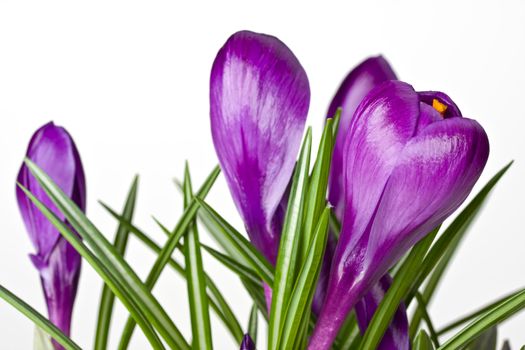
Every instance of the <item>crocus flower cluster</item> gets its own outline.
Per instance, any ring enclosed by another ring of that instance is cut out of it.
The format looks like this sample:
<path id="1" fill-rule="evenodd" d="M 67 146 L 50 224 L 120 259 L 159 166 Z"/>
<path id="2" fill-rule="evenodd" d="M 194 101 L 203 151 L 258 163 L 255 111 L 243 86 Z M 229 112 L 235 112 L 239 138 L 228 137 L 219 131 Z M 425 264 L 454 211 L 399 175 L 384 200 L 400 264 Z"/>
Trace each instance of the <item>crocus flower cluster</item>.
<path id="1" fill-rule="evenodd" d="M 484 168 L 489 152 L 488 139 L 483 129 L 475 120 L 464 118 L 455 103 L 445 94 L 438 92 L 417 92 L 409 85 L 398 80 L 384 58 L 378 57 L 368 60 L 351 72 L 332 101 L 329 115 L 342 106 L 342 116 L 333 156 L 328 197 L 342 223 L 342 230 L 333 254 L 326 252 L 331 261 L 326 292 L 322 300 L 317 323 L 309 345 L 309 349 L 329 349 L 347 315 L 355 308 L 361 330 L 365 329 L 382 297 L 390 285 L 389 268 L 417 242 L 449 216 L 467 197 Z M 219 160 L 236 205 L 243 219 L 251 241 L 271 262 L 275 264 L 286 199 L 286 190 L 292 174 L 306 118 L 310 95 L 306 73 L 293 53 L 277 38 L 245 31 L 231 36 L 218 54 L 212 68 L 210 97 L 212 135 Z M 406 315 L 402 304 L 380 346 L 385 349 L 409 349 Z"/>
<path id="2" fill-rule="evenodd" d="M 66 334 L 70 333 L 72 311 L 76 294 L 81 265 L 81 257 L 73 247 L 62 237 L 58 231 L 36 207 L 18 186 L 16 190 L 18 203 L 23 220 L 30 238 L 36 251 L 30 257 L 40 276 L 50 320 Z M 37 130 L 30 141 L 26 156 L 44 170 L 67 195 L 84 211 L 86 202 L 86 193 L 84 173 L 79 154 L 71 136 L 64 128 L 56 126 L 51 122 Z M 28 189 L 60 218 L 65 221 L 64 215 L 57 209 L 33 176 L 25 164 L 23 164 L 18 175 L 18 183 Z M 63 349 L 58 343 L 53 343 L 56 349 Z"/>

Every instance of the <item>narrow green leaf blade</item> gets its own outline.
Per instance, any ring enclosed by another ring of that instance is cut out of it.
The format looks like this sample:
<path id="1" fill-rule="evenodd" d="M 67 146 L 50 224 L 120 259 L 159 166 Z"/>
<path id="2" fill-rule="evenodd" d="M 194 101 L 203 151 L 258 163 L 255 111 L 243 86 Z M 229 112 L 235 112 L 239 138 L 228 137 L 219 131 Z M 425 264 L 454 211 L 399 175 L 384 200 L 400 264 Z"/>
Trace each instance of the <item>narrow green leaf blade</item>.
<path id="1" fill-rule="evenodd" d="M 363 337 L 360 347 L 361 350 L 371 349 L 375 349 L 378 345 L 387 329 L 389 324 L 398 308 L 399 304 L 403 301 L 412 286 L 412 282 L 417 275 L 422 261 L 439 229 L 439 226 L 413 247 L 408 256 L 401 266 L 398 272 L 394 277 L 393 282 L 376 311 Z"/>
<path id="2" fill-rule="evenodd" d="M 96 350 L 106 350 L 108 341 L 111 320 L 115 296 L 107 285 L 104 285 L 101 296 L 98 317 L 94 348 Z M 138 185 L 138 175 L 134 179 L 128 194 L 124 207 L 122 216 L 127 221 L 131 222 L 133 217 L 136 200 Z M 129 229 L 120 222 L 115 237 L 114 245 L 119 254 L 124 255 L 129 235 Z"/>
<path id="3" fill-rule="evenodd" d="M 41 314 L 21 299 L 7 289 L 0 285 L 0 297 L 27 317 L 38 327 L 56 340 L 60 344 L 68 350 L 81 350 L 81 347 L 68 337 L 58 328 Z"/>
<path id="4" fill-rule="evenodd" d="M 449 260 L 444 263 L 437 272 L 425 296 L 428 303 L 448 263 L 459 245 L 461 239 L 475 218 L 487 197 L 493 188 L 514 162 L 511 161 L 490 179 L 482 189 L 454 220 L 438 239 L 426 256 L 421 267 L 421 271 L 412 287 L 412 293 L 406 301 L 408 307 L 413 297 L 413 293 L 418 289 L 443 256 L 447 254 Z"/>
<path id="5" fill-rule="evenodd" d="M 256 304 L 254 304 L 251 309 L 249 321 L 248 326 L 248 333 L 252 339 L 255 345 L 257 343 L 258 327 L 258 308 Z"/>
<path id="6" fill-rule="evenodd" d="M 196 199 L 205 213 L 209 215 L 210 221 L 216 227 L 209 232 L 218 236 L 217 241 L 225 245 L 230 250 L 234 250 L 234 256 L 238 256 L 242 259 L 241 263 L 250 268 L 258 274 L 260 278 L 270 285 L 273 283 L 274 277 L 274 268 L 255 248 L 251 243 L 236 230 L 211 207 L 206 203 L 197 197 Z"/>
<path id="7" fill-rule="evenodd" d="M 491 309 L 479 317 L 453 336 L 444 344 L 438 350 L 448 350 L 459 349 L 468 344 L 489 328 L 509 318 L 524 308 L 525 308 L 525 290 L 524 290 Z"/>
<path id="8" fill-rule="evenodd" d="M 434 350 L 435 348 L 430 338 L 427 333 L 423 330 L 420 330 L 415 339 L 413 349 L 416 350 Z"/>
<path id="9" fill-rule="evenodd" d="M 465 350 L 496 350 L 498 335 L 497 328 L 498 327 L 494 326 L 485 331 L 466 347 Z"/>
<path id="10" fill-rule="evenodd" d="M 123 286 L 115 276 L 118 272 L 114 269 L 110 262 L 106 260 L 102 256 L 102 261 L 97 257 L 87 248 L 79 237 L 69 229 L 70 228 L 27 189 L 19 184 L 19 186 L 33 203 L 42 213 L 57 229 L 60 233 L 75 249 L 95 270 L 102 278 L 112 291 L 122 302 L 132 316 L 138 323 L 154 349 L 164 349 L 164 346 L 143 312 L 139 302 L 128 293 L 128 288 Z"/>
<path id="11" fill-rule="evenodd" d="M 180 332 L 166 312 L 133 270 L 116 250 L 113 246 L 67 195 L 34 163 L 27 159 L 26 164 L 46 193 L 60 211 L 64 214 L 68 221 L 75 229 L 78 233 L 92 248 L 97 256 L 105 258 L 118 272 L 115 276 L 119 281 L 129 289 L 129 293 L 142 302 L 139 305 L 147 318 L 170 347 L 178 347 L 184 349 L 189 349 L 189 346 Z"/>
<path id="12" fill-rule="evenodd" d="M 226 326 L 235 340 L 240 343 L 244 334 L 239 322 L 230 307 L 213 281 L 206 273 L 205 275 L 205 280 L 210 293 L 208 297 L 212 308 L 223 322 Z M 127 221 L 104 203 L 100 204 L 116 219 L 130 230 L 130 232 L 150 249 L 158 255 L 161 251 L 160 246 L 141 230 Z M 186 272 L 184 268 L 173 259 L 171 257 L 168 263 L 181 277 L 186 278 Z"/>
<path id="13" fill-rule="evenodd" d="M 333 119 L 327 119 L 321 139 L 315 164 L 312 173 L 309 184 L 308 194 L 306 200 L 306 206 L 304 216 L 304 235 L 300 241 L 301 253 L 301 259 L 305 259 L 308 253 L 308 249 L 321 214 L 326 204 L 327 188 L 333 147 L 334 143 L 333 138 Z"/>
<path id="14" fill-rule="evenodd" d="M 158 255 L 156 260 L 146 279 L 145 285 L 148 291 L 152 289 L 158 280 L 163 270 L 168 263 L 181 238 L 193 221 L 199 207 L 194 198 L 184 211 L 175 228 Z M 209 175 L 197 193 L 198 197 L 205 197 L 208 193 L 213 185 L 221 170 L 216 166 Z M 121 337 L 119 348 L 121 350 L 127 349 L 133 332 L 135 323 L 133 319 L 128 318 Z M 185 342 L 180 346 L 184 349 L 189 349 L 189 345 Z M 179 332 L 176 337 L 184 339 Z"/>
<path id="15" fill-rule="evenodd" d="M 190 225 L 186 233 L 184 243 L 184 251 L 189 302 L 193 339 L 192 348 L 199 349 L 211 350 L 213 347 L 212 342 L 208 303 L 204 278 L 204 275 L 199 236 L 195 220 Z M 186 162 L 184 185 L 184 206 L 187 207 L 193 198 L 193 193 L 188 165 Z"/>
<path id="16" fill-rule="evenodd" d="M 308 129 L 294 173 L 288 204 L 283 227 L 281 237 L 275 272 L 275 279 L 273 285 L 272 306 L 271 306 L 268 343 L 268 350 L 276 350 L 278 347 L 286 315 L 286 305 L 288 305 L 293 286 L 295 282 L 297 266 L 296 262 L 299 254 L 299 242 L 301 234 L 304 205 L 308 180 L 308 176 L 310 161 L 311 137 L 311 129 Z"/>
<path id="17" fill-rule="evenodd" d="M 308 253 L 305 260 L 294 287 L 285 316 L 285 320 L 281 338 L 278 348 L 289 349 L 295 348 L 294 344 L 300 339 L 301 327 L 304 324 L 307 328 L 307 323 L 302 321 L 309 317 L 310 309 L 323 259 L 328 234 L 329 216 L 330 209 L 326 208 L 321 215 L 313 240 L 308 249 Z"/>

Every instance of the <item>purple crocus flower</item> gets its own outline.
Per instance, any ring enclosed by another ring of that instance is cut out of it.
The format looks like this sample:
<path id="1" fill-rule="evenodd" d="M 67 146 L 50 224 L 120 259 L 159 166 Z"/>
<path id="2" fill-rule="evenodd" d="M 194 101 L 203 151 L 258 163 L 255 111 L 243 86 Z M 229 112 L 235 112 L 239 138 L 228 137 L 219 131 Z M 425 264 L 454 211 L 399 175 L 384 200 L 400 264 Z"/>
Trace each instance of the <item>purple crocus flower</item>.
<path id="1" fill-rule="evenodd" d="M 309 106 L 310 95 L 309 84 L 305 71 L 289 48 L 276 37 L 241 30 L 231 36 L 218 53 L 212 68 L 210 86 L 210 107 L 212 135 L 217 154 L 235 203 L 245 224 L 250 239 L 255 246 L 271 263 L 275 265 L 286 204 L 286 190 L 292 174 L 299 149 Z M 265 285 L 268 307 L 271 302 L 271 290 Z"/>
<path id="2" fill-rule="evenodd" d="M 398 81 L 388 81 L 373 89 L 358 107 L 351 122 L 343 153 L 344 212 L 341 233 L 332 264 L 326 298 L 308 348 L 322 350 L 330 347 L 347 314 L 370 289 L 407 250 L 455 211 L 468 195 L 482 172 L 488 157 L 489 149 L 488 139 L 482 127 L 474 120 L 463 118 L 458 108 L 447 95 L 437 92 L 417 92 L 408 84 Z"/>
<path id="3" fill-rule="evenodd" d="M 344 213 L 343 178 L 343 153 L 344 141 L 350 129 L 350 123 L 358 106 L 367 94 L 375 87 L 386 81 L 398 79 L 390 65 L 382 56 L 367 58 L 349 73 L 334 96 L 329 108 L 328 117 L 335 114 L 337 108 L 342 107 L 340 125 L 334 149 L 331 166 L 329 193 L 329 200 L 335 207 L 335 213 L 340 221 Z M 386 275 L 356 304 L 355 309 L 359 326 L 362 332 L 366 331 L 369 322 L 387 289 L 391 282 L 390 276 Z M 394 349 L 398 350 L 409 349 L 410 345 L 408 330 L 408 320 L 404 305 L 400 305 L 398 311 L 381 342 L 379 349 L 389 350 Z M 333 240 L 328 244 L 319 285 L 314 301 L 314 309 L 318 313 L 322 306 L 326 292 L 331 261 L 336 247 L 335 241 Z"/>
<path id="4" fill-rule="evenodd" d="M 245 334 L 242 341 L 241 345 L 240 350 L 256 350 L 256 348 L 255 344 L 251 338 L 249 334 Z"/>
<path id="5" fill-rule="evenodd" d="M 81 257 L 76 251 L 60 234 L 57 230 L 27 197 L 17 185 L 16 194 L 19 207 L 25 225 L 37 253 L 29 255 L 34 265 L 39 271 L 47 306 L 50 320 L 66 334 L 70 334 L 71 319 L 74 300 L 76 295 L 81 263 Z M 63 128 L 57 126 L 50 122 L 36 131 L 29 144 L 26 156 L 42 168 L 69 197 L 84 211 L 86 202 L 85 176 L 77 149 L 69 133 Z M 65 221 L 64 215 L 57 209 L 24 163 L 21 168 L 17 179 L 19 183 L 28 189 L 60 218 Z M 63 349 L 60 345 L 54 343 L 56 349 Z"/>

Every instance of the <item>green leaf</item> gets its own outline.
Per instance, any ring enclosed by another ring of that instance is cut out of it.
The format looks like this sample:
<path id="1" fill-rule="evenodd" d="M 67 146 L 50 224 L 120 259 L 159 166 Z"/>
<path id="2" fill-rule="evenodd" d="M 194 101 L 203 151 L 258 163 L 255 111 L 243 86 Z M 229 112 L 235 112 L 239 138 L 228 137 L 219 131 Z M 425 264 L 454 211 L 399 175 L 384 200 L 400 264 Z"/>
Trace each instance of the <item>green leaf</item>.
<path id="1" fill-rule="evenodd" d="M 205 281 L 210 293 L 208 297 L 212 308 L 223 322 L 230 332 L 236 341 L 240 343 L 244 334 L 240 325 L 233 312 L 212 279 L 205 273 Z M 112 216 L 129 229 L 132 234 L 158 255 L 162 249 L 141 230 L 127 221 L 124 220 L 122 216 L 118 215 L 115 211 L 102 202 L 101 204 Z M 186 279 L 186 272 L 184 268 L 173 259 L 171 257 L 168 263 L 182 278 Z"/>
<path id="2" fill-rule="evenodd" d="M 422 264 L 420 273 L 412 287 L 412 294 L 406 299 L 407 308 L 413 297 L 413 293 L 418 289 L 443 256 L 444 262 L 436 271 L 423 295 L 428 304 L 435 289 L 454 253 L 459 245 L 461 239 L 479 212 L 482 205 L 493 188 L 514 162 L 511 161 L 489 180 L 487 184 L 482 189 L 466 207 L 460 213 L 443 233 L 432 247 Z M 420 319 L 420 315 L 413 320 L 411 328 L 412 332 L 417 329 Z"/>
<path id="3" fill-rule="evenodd" d="M 501 297 L 487 305 L 475 311 L 464 316 L 457 320 L 445 326 L 437 332 L 438 336 L 446 333 L 483 314 L 496 306 L 501 304 L 511 297 L 518 294 L 522 291 L 520 290 L 508 294 L 502 297 Z"/>
<path id="4" fill-rule="evenodd" d="M 301 325 L 307 327 L 308 323 L 304 320 L 308 320 L 312 301 L 316 287 L 322 263 L 327 240 L 329 220 L 329 213 L 330 209 L 326 208 L 321 215 L 313 240 L 308 248 L 308 253 L 305 260 L 293 289 L 286 312 L 284 325 L 280 341 L 277 348 L 288 349 L 296 348 L 299 344 L 297 342 L 301 339 L 300 334 L 302 330 Z"/>
<path id="5" fill-rule="evenodd" d="M 495 326 L 490 328 L 477 337 L 477 338 L 466 347 L 465 350 L 496 350 L 497 344 L 497 327 Z"/>
<path id="6" fill-rule="evenodd" d="M 0 297 L 28 318 L 38 327 L 53 338 L 67 350 L 81 350 L 81 347 L 68 337 L 58 328 L 41 314 L 21 299 L 7 289 L 0 285 Z"/>
<path id="7" fill-rule="evenodd" d="M 435 348 L 430 338 L 427 333 L 423 330 L 420 330 L 414 341 L 413 348 L 415 350 L 434 350 Z"/>
<path id="8" fill-rule="evenodd" d="M 254 271 L 247 267 L 237 262 L 228 256 L 219 252 L 211 247 L 204 245 L 201 246 L 212 256 L 226 267 L 235 273 L 240 277 L 253 283 L 256 284 L 260 283 L 260 279 L 258 275 Z"/>
<path id="9" fill-rule="evenodd" d="M 205 284 L 199 237 L 196 223 L 194 220 L 186 232 L 184 243 L 184 251 L 189 301 L 193 340 L 192 347 L 196 349 L 202 349 L 211 350 L 213 347 L 212 342 L 208 303 Z M 193 193 L 188 165 L 186 162 L 184 185 L 184 206 L 187 208 L 193 197 Z"/>
<path id="10" fill-rule="evenodd" d="M 507 319 L 525 307 L 525 290 L 522 291 L 511 297 L 505 301 L 489 310 L 480 316 L 460 331 L 453 336 L 444 344 L 438 350 L 447 350 L 458 349 L 468 344 L 489 328 Z"/>
<path id="11" fill-rule="evenodd" d="M 251 309 L 249 321 L 248 326 L 248 333 L 255 344 L 257 343 L 258 327 L 258 308 L 256 304 L 254 304 Z"/>
<path id="12" fill-rule="evenodd" d="M 278 349 L 286 315 L 286 305 L 288 305 L 296 277 L 297 269 L 297 262 L 299 254 L 299 241 L 301 237 L 301 229 L 306 191 L 308 183 L 308 176 L 310 161 L 311 137 L 311 129 L 309 128 L 306 134 L 297 164 L 295 169 L 287 208 L 281 236 L 275 271 L 269 329 L 268 344 L 268 350 L 274 350 Z"/>
<path id="13" fill-rule="evenodd" d="M 129 294 L 127 286 L 123 286 L 116 276 L 117 272 L 109 261 L 103 257 L 99 260 L 84 244 L 77 234 L 72 232 L 67 225 L 50 210 L 26 188 L 19 184 L 19 186 L 33 203 L 42 213 L 57 229 L 60 233 L 75 249 L 95 270 L 99 274 L 115 295 L 119 298 L 130 313 L 140 326 L 148 340 L 154 349 L 164 349 L 163 345 L 149 321 L 146 317 L 140 304 L 133 296 Z"/>
<path id="14" fill-rule="evenodd" d="M 55 350 L 55 349 L 49 336 L 43 331 L 38 327 L 35 327 L 34 334 L 34 342 L 33 349 L 36 350 Z"/>
<path id="15" fill-rule="evenodd" d="M 108 341 L 110 324 L 111 320 L 115 296 L 107 285 L 104 285 L 100 302 L 97 325 L 94 348 L 96 350 L 106 350 Z M 124 207 L 122 216 L 127 221 L 131 222 L 133 216 L 136 200 L 138 184 L 138 175 L 134 179 L 128 194 Z M 114 243 L 115 248 L 119 254 L 123 256 L 125 251 L 129 235 L 129 230 L 124 224 L 120 223 L 117 230 Z"/>
<path id="16" fill-rule="evenodd" d="M 205 213 L 209 215 L 210 223 L 214 225 L 214 229 L 209 232 L 214 235 L 215 235 L 218 242 L 230 250 L 234 251 L 234 256 L 238 256 L 243 260 L 239 262 L 250 268 L 258 274 L 260 278 L 270 285 L 273 283 L 274 277 L 274 268 L 255 248 L 250 242 L 237 231 L 212 208 L 206 203 L 197 197 L 196 199 Z"/>
<path id="17" fill-rule="evenodd" d="M 411 252 L 402 264 L 391 285 L 377 309 L 363 337 L 360 347 L 361 350 L 371 349 L 375 349 L 381 340 L 400 304 L 405 298 L 410 290 L 412 282 L 417 275 L 422 261 L 440 227 L 438 227 L 424 238 L 412 248 Z"/>
<path id="18" fill-rule="evenodd" d="M 421 312 L 422 316 L 426 323 L 430 334 L 430 338 L 435 347 L 439 347 L 439 340 L 432 321 L 431 318 L 428 313 L 427 309 L 427 305 L 423 299 L 422 295 L 418 292 L 415 295 L 415 296 L 418 302 L 418 310 Z"/>
<path id="19" fill-rule="evenodd" d="M 306 207 L 304 213 L 304 234 L 300 242 L 301 252 L 301 259 L 304 260 L 307 256 L 310 243 L 321 214 L 326 204 L 327 188 L 333 147 L 334 143 L 333 138 L 333 119 L 327 119 L 321 139 L 316 160 L 309 183 L 308 194 L 306 201 Z"/>
<path id="20" fill-rule="evenodd" d="M 165 267 L 168 263 L 173 252 L 179 243 L 179 240 L 191 224 L 199 207 L 194 198 L 184 211 L 175 228 L 158 255 L 156 260 L 146 279 L 145 285 L 148 292 L 153 288 Z M 127 349 L 133 332 L 135 323 L 133 319 L 128 318 L 121 337 L 119 348 L 121 350 Z M 215 167 L 207 178 L 197 194 L 200 198 L 206 196 L 214 183 L 220 172 L 219 167 Z M 184 349 L 190 348 L 189 347 L 188 343 L 180 345 Z M 180 338 L 177 333 L 177 338 Z"/>
<path id="21" fill-rule="evenodd" d="M 46 193 L 56 206 L 65 216 L 67 220 L 75 229 L 82 238 L 91 246 L 97 257 L 105 259 L 119 272 L 114 275 L 119 282 L 125 286 L 133 297 L 142 302 L 139 305 L 148 320 L 159 333 L 169 346 L 185 349 L 189 349 L 189 346 L 180 332 L 166 312 L 133 270 L 116 250 L 114 246 L 108 241 L 76 205 L 36 164 L 26 158 L 26 164 Z"/>

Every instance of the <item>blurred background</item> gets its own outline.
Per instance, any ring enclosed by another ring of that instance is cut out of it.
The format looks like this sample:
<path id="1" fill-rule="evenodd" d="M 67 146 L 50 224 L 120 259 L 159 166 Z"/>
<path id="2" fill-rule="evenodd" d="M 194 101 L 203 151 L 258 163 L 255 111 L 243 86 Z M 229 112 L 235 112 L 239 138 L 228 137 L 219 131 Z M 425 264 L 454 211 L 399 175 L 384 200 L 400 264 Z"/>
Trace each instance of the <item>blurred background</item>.
<path id="1" fill-rule="evenodd" d="M 439 326 L 525 284 L 525 231 L 523 227 L 525 187 L 525 1 L 442 1 L 438 2 L 372 1 L 361 5 L 344 2 L 311 5 L 307 2 L 205 2 L 193 3 L 166 1 L 80 1 L 1 1 L 0 8 L 0 282 L 44 313 L 45 308 L 37 274 L 27 256 L 33 249 L 22 224 L 15 198 L 15 179 L 33 131 L 51 120 L 69 130 L 81 153 L 87 177 L 88 215 L 111 240 L 117 225 L 98 203 L 99 198 L 120 211 L 133 175 L 140 174 L 138 205 L 134 222 L 160 242 L 164 240 L 151 215 L 172 228 L 182 211 L 182 199 L 171 180 L 182 177 L 184 162 L 188 158 L 196 188 L 217 162 L 209 129 L 209 74 L 216 52 L 233 32 L 245 29 L 276 35 L 294 51 L 308 73 L 312 94 L 308 123 L 314 127 L 314 137 L 318 140 L 328 104 L 342 79 L 355 65 L 370 55 L 384 54 L 400 77 L 419 90 L 441 90 L 451 95 L 466 116 L 477 119 L 485 128 L 491 140 L 491 156 L 476 191 L 498 170 L 513 158 L 516 162 L 497 187 L 461 248 L 430 307 L 430 314 Z M 102 281 L 85 262 L 74 317 L 72 337 L 86 349 L 92 346 Z M 184 281 L 167 269 L 154 291 L 185 334 L 191 333 Z M 31 349 L 33 324 L 0 300 L 0 349 Z M 236 277 L 205 255 L 205 267 L 216 280 L 242 321 L 247 322 L 251 304 Z M 239 229 L 243 228 L 222 176 L 207 199 Z M 514 349 L 525 344 L 525 312 L 500 326 L 500 339 L 509 339 Z M 127 256 L 142 277 L 150 270 L 154 257 L 139 241 L 131 240 Z M 218 320 L 213 319 L 214 341 L 217 349 L 238 349 Z M 127 313 L 117 302 L 110 348 L 115 348 Z M 131 349 L 149 348 L 140 332 L 135 332 Z M 202 240 L 213 245 L 211 238 L 201 229 Z"/>

